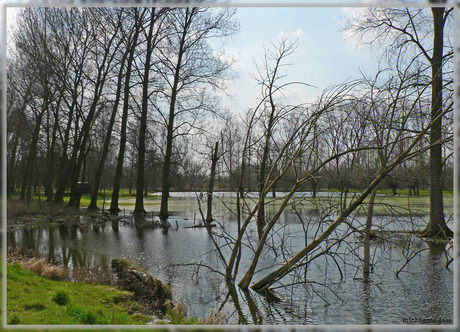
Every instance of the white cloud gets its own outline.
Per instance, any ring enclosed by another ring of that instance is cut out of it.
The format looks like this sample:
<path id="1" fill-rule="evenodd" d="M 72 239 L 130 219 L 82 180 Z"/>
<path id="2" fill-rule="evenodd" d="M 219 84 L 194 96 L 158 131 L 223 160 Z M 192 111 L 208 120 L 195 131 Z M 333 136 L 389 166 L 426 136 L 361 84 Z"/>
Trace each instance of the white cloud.
<path id="1" fill-rule="evenodd" d="M 288 32 L 287 32 L 283 30 L 278 33 L 277 39 L 300 39 L 306 36 L 303 30 L 304 29 L 299 28 L 294 31 Z"/>

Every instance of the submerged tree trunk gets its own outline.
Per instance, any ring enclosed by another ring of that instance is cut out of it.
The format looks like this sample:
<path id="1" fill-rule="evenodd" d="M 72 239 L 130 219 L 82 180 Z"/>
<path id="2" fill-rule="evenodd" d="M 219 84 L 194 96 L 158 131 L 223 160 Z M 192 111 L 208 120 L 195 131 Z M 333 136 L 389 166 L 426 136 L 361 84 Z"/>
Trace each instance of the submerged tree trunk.
<path id="1" fill-rule="evenodd" d="M 216 172 L 216 168 L 218 157 L 218 142 L 216 142 L 212 156 L 211 171 L 209 185 L 207 196 L 207 213 L 206 222 L 209 223 L 213 221 L 212 213 L 212 209 L 213 191 Z"/>
<path id="2" fill-rule="evenodd" d="M 184 52 L 185 43 L 190 23 L 190 19 L 187 19 L 184 25 L 179 46 L 177 63 L 175 65 L 173 82 L 171 92 L 171 96 L 169 108 L 169 115 L 167 127 L 166 150 L 162 173 L 162 189 L 160 213 L 160 217 L 166 218 L 169 216 L 168 205 L 170 186 L 170 178 L 171 164 L 173 141 L 174 137 L 173 133 L 174 129 L 174 124 L 176 112 L 176 102 L 179 89 L 179 82 L 181 78 L 180 73 L 181 75 L 182 57 L 184 56 Z"/>
<path id="3" fill-rule="evenodd" d="M 266 276 L 254 284 L 251 288 L 259 292 L 266 290 L 274 283 L 281 279 L 295 269 L 297 264 L 313 250 L 319 246 L 353 211 L 362 204 L 364 200 L 371 192 L 382 180 L 385 176 L 405 159 L 411 152 L 413 148 L 420 140 L 427 131 L 423 130 L 414 140 L 405 151 L 400 154 L 392 163 L 380 171 L 380 172 L 362 194 L 345 209 L 340 214 L 332 224 L 320 235 L 312 241 L 285 263 L 277 269 Z M 255 270 L 253 269 L 250 274 L 245 276 L 239 285 L 242 288 L 247 288 Z"/>
<path id="4" fill-rule="evenodd" d="M 133 214 L 142 215 L 146 213 L 144 206 L 144 201 L 145 171 L 145 145 L 147 126 L 147 117 L 149 96 L 150 74 L 150 70 L 152 65 L 151 58 L 153 49 L 155 45 L 155 41 L 153 35 L 153 28 L 155 25 L 155 21 L 156 11 L 153 7 L 150 18 L 150 24 L 147 38 L 146 55 L 144 66 L 144 71 L 142 81 L 142 107 L 141 111 L 139 135 L 137 172 L 136 193 L 135 210 L 134 208 Z"/>
<path id="5" fill-rule="evenodd" d="M 377 190 L 376 186 L 372 191 L 370 197 L 366 220 L 364 236 L 363 245 L 364 249 L 363 276 L 363 282 L 369 282 L 370 266 L 370 234 L 372 222 L 374 205 Z"/>
<path id="6" fill-rule="evenodd" d="M 428 224 L 422 235 L 433 237 L 452 237 L 453 233 L 447 226 L 445 222 L 443 208 L 442 170 L 442 146 L 440 142 L 442 137 L 442 122 L 443 94 L 442 69 L 443 53 L 444 15 L 445 8 L 437 7 L 439 8 L 431 8 L 433 16 L 434 30 L 433 53 L 431 61 L 432 77 L 432 100 L 431 119 L 433 123 L 430 134 L 430 144 L 433 145 L 430 150 L 430 219 Z"/>

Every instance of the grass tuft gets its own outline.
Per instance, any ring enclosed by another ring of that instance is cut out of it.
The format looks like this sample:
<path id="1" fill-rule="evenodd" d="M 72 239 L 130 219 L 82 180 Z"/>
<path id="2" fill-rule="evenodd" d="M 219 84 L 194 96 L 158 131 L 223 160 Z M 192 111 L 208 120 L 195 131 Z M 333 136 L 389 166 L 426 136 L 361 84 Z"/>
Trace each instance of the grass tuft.
<path id="1" fill-rule="evenodd" d="M 70 278 L 69 270 L 65 268 L 61 267 L 48 263 L 46 259 L 37 257 L 38 258 L 34 258 L 27 260 L 23 261 L 22 264 L 26 269 L 35 273 L 45 278 L 53 280 L 69 280 Z"/>
<path id="2" fill-rule="evenodd" d="M 66 292 L 62 290 L 57 290 L 54 294 L 52 298 L 53 301 L 57 304 L 62 306 L 67 305 L 70 301 L 70 297 L 67 292 Z"/>
<path id="3" fill-rule="evenodd" d="M 9 325 L 16 325 L 20 324 L 20 320 L 18 316 L 15 313 L 10 319 L 8 322 Z"/>
<path id="4" fill-rule="evenodd" d="M 46 305 L 36 302 L 38 303 L 29 304 L 25 305 L 24 308 L 25 310 L 30 311 L 34 310 L 35 311 L 41 311 L 46 309 Z"/>

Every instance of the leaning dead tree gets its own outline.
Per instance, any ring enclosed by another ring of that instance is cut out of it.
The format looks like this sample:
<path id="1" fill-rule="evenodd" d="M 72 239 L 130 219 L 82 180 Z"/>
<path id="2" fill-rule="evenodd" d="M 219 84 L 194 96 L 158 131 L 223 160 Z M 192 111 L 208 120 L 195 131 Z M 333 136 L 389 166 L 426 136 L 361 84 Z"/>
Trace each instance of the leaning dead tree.
<path id="1" fill-rule="evenodd" d="M 432 121 L 415 136 L 411 138 L 410 144 L 398 155 L 394 155 L 388 162 L 378 173 L 375 178 L 367 188 L 355 199 L 349 205 L 322 234 L 318 236 L 306 246 L 281 266 L 254 284 L 250 287 L 258 292 L 266 290 L 274 283 L 278 281 L 288 274 L 296 269 L 298 265 L 311 251 L 317 247 L 341 224 L 345 222 L 348 216 L 362 204 L 367 197 L 374 189 L 393 169 L 404 161 L 413 158 L 429 149 L 431 145 L 426 146 L 420 149 L 416 148 L 418 143 L 426 134 L 434 122 Z M 395 147 L 399 143 L 399 139 L 391 143 L 390 147 Z M 248 287 L 250 283 L 246 282 L 239 285 Z M 253 273 L 248 275 L 247 279 L 252 279 Z M 447 141 L 453 137 L 446 137 Z M 438 116 L 443 116 L 443 113 Z"/>
<path id="2" fill-rule="evenodd" d="M 424 72 L 428 67 L 416 67 L 399 62 L 396 72 L 390 70 L 379 73 L 373 80 L 365 79 L 359 82 L 348 82 L 326 89 L 315 105 L 311 105 L 307 108 L 303 105 L 291 106 L 291 112 L 279 119 L 280 123 L 289 123 L 288 130 L 277 132 L 272 141 L 270 164 L 264 179 L 263 187 L 253 204 L 242 204 L 237 211 L 244 211 L 238 222 L 238 232 L 232 237 L 226 234 L 229 256 L 225 260 L 226 280 L 231 283 L 236 282 L 244 242 L 261 206 L 265 204 L 266 198 L 277 183 L 288 176 L 294 176 L 293 183 L 285 196 L 280 199 L 276 208 L 265 221 L 264 227 L 253 250 L 250 254 L 251 259 L 244 275 L 237 285 L 243 289 L 250 287 L 257 270 L 263 250 L 268 247 L 268 240 L 284 211 L 292 206 L 294 195 L 313 179 L 324 172 L 339 167 L 355 167 L 359 156 L 366 154 L 373 164 L 367 175 L 368 181 L 363 192 L 350 195 L 348 199 L 342 199 L 337 213 L 326 227 L 318 229 L 313 239 L 307 239 L 304 248 L 286 258 L 286 262 L 251 286 L 258 292 L 267 290 L 272 285 L 299 268 L 304 267 L 322 254 L 316 250 L 325 244 L 324 252 L 328 251 L 330 247 L 346 238 L 348 233 L 341 238 L 328 244 L 329 237 L 342 225 L 346 225 L 355 230 L 357 226 L 352 224 L 353 214 L 365 201 L 376 190 L 377 186 L 402 164 L 430 150 L 433 144 L 427 144 L 425 140 L 438 118 L 430 118 L 421 126 L 416 126 L 413 118 L 429 106 L 427 95 L 429 84 L 423 84 Z M 257 108 L 250 113 L 243 151 L 249 150 L 251 138 L 258 119 Z M 331 145 L 331 132 L 324 129 L 326 120 L 331 122 L 330 128 L 341 128 L 341 137 L 347 141 Z M 451 112 L 453 103 L 446 105 L 438 116 L 442 117 Z M 370 236 L 372 210 L 368 210 L 368 226 L 363 230 Z M 366 256 L 365 278 L 369 278 L 369 252 Z M 442 141 L 434 144 L 443 144 L 452 140 L 452 135 L 447 135 Z M 315 162 L 301 163 L 302 159 Z M 343 116 L 355 112 L 354 116 Z"/>

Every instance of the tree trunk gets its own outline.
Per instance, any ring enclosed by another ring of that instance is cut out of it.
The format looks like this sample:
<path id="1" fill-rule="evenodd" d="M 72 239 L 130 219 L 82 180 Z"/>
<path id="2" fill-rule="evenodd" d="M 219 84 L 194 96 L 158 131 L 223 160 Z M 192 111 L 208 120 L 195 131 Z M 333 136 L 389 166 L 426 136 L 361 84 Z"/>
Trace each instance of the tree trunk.
<path id="1" fill-rule="evenodd" d="M 212 213 L 212 209 L 213 191 L 216 172 L 216 168 L 218 157 L 218 142 L 216 142 L 212 156 L 211 172 L 210 177 L 209 186 L 207 196 L 207 213 L 206 222 L 209 223 L 213 221 Z"/>
<path id="2" fill-rule="evenodd" d="M 112 112 L 107 130 L 107 134 L 104 143 L 102 153 L 96 172 L 93 186 L 91 196 L 91 201 L 88 209 L 93 210 L 98 210 L 97 201 L 100 184 L 105 163 L 109 149 L 111 140 L 112 132 L 116 117 L 121 94 L 123 77 L 123 71 L 126 60 L 129 50 L 127 50 L 123 55 L 120 66 L 117 83 L 117 87 L 115 100 Z M 130 75 L 127 72 L 126 75 Z"/>
<path id="3" fill-rule="evenodd" d="M 134 36 L 130 47 L 124 84 L 123 99 L 123 110 L 121 122 L 120 137 L 120 142 L 114 181 L 112 192 L 111 203 L 109 211 L 114 214 L 120 211 L 118 204 L 123 166 L 127 137 L 126 137 L 129 103 L 129 89 L 132 66 L 133 60 L 141 23 L 138 16 L 138 12 L 136 9 L 136 20 Z"/>
<path id="4" fill-rule="evenodd" d="M 452 237 L 453 233 L 447 226 L 445 222 L 443 208 L 442 171 L 442 147 L 440 143 L 442 128 L 442 109 L 443 105 L 442 82 L 443 35 L 444 25 L 444 12 L 445 8 L 437 7 L 431 8 L 433 16 L 434 30 L 433 53 L 431 62 L 432 76 L 432 100 L 431 119 L 433 123 L 430 133 L 430 144 L 433 145 L 430 150 L 430 220 L 422 235 L 433 237 Z"/>
<path id="5" fill-rule="evenodd" d="M 188 28 L 190 23 L 187 18 L 182 32 L 180 44 L 178 52 L 178 59 L 175 68 L 174 75 L 174 79 L 171 91 L 171 98 L 169 110 L 169 117 L 167 126 L 167 130 L 166 151 L 162 174 L 162 189 L 160 213 L 161 217 L 165 218 L 169 217 L 168 204 L 170 185 L 170 173 L 172 152 L 173 140 L 174 139 L 173 135 L 176 107 L 176 103 L 182 63 L 182 59 L 184 52 L 184 47 Z"/>
<path id="6" fill-rule="evenodd" d="M 63 204 L 63 197 L 66 185 L 69 177 L 69 173 L 68 171 L 70 167 L 67 159 L 68 157 L 68 152 L 67 152 L 69 144 L 70 138 L 70 131 L 72 127 L 74 113 L 76 106 L 76 96 L 71 105 L 65 132 L 64 137 L 63 145 L 62 149 L 63 153 L 60 159 L 61 162 L 58 174 L 56 191 L 54 195 L 54 202 L 59 204 Z"/>
<path id="7" fill-rule="evenodd" d="M 146 212 L 144 208 L 143 196 L 144 192 L 145 178 L 145 142 L 147 126 L 147 117 L 149 94 L 149 77 L 151 66 L 151 57 L 154 45 L 153 36 L 154 19 L 155 15 L 155 9 L 152 7 L 149 30 L 147 38 L 146 53 L 144 68 L 144 74 L 142 84 L 143 88 L 142 105 L 140 124 L 138 151 L 137 176 L 136 195 L 135 210 L 132 212 L 137 215 L 144 215 Z"/>
<path id="8" fill-rule="evenodd" d="M 366 220 L 363 244 L 364 249 L 363 276 L 363 282 L 369 282 L 370 264 L 370 234 L 372 222 L 374 205 L 377 190 L 376 186 L 372 191 L 370 197 Z"/>
<path id="9" fill-rule="evenodd" d="M 41 126 L 42 124 L 41 122 L 46 109 L 42 109 L 38 115 L 36 121 L 32 137 L 31 138 L 31 144 L 28 155 L 26 165 L 24 169 L 23 176 L 23 180 L 21 190 L 20 199 L 23 200 L 25 199 L 27 193 L 27 199 L 30 200 L 31 198 L 31 191 L 32 181 L 31 177 L 33 170 L 33 164 L 35 160 L 38 140 Z"/>
<path id="10" fill-rule="evenodd" d="M 116 50 L 111 50 L 112 44 L 116 36 L 116 32 L 111 35 L 109 40 L 103 50 L 103 57 L 100 65 L 97 69 L 97 73 L 94 85 L 94 96 L 88 113 L 83 123 L 80 133 L 80 138 L 77 145 L 78 150 L 74 150 L 72 167 L 71 178 L 71 191 L 68 206 L 79 207 L 81 195 L 76 192 L 79 174 L 85 155 L 86 146 L 88 141 L 93 120 L 96 115 L 97 108 L 99 107 L 99 101 L 103 93 L 103 89 L 107 80 L 107 76 L 110 71 L 110 65 L 117 52 Z"/>

